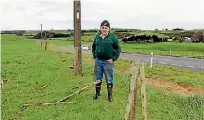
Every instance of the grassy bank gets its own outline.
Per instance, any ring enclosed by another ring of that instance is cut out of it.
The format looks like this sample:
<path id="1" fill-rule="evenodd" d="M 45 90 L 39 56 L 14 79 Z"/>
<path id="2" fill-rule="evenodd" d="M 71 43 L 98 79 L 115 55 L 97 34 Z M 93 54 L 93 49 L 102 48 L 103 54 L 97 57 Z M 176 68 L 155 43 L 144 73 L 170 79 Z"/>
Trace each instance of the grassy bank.
<path id="1" fill-rule="evenodd" d="M 107 96 L 105 82 L 103 79 L 102 88 L 102 95 L 99 100 L 93 102 L 92 97 L 94 92 L 94 88 L 92 88 L 68 100 L 68 101 L 74 103 L 48 106 L 31 106 L 24 110 L 21 106 L 25 103 L 30 103 L 32 104 L 42 102 L 50 102 L 57 101 L 70 94 L 93 82 L 93 59 L 88 55 L 83 55 L 83 76 L 73 76 L 73 69 L 69 68 L 73 63 L 74 56 L 73 53 L 58 51 L 49 48 L 46 52 L 43 48 L 36 46 L 36 40 L 29 40 L 23 37 L 19 37 L 14 35 L 2 35 L 2 79 L 6 82 L 2 90 L 2 119 L 7 120 L 13 119 L 30 120 L 42 119 L 45 120 L 64 120 L 62 119 L 79 120 L 122 120 L 124 115 L 125 109 L 129 88 L 129 69 L 130 61 L 124 61 L 120 60 L 115 63 L 115 81 L 113 93 L 114 99 L 112 103 L 111 103 L 106 100 Z M 195 101 L 201 101 L 204 99 L 200 97 L 191 99 L 191 98 L 172 93 L 159 88 L 155 88 L 149 85 L 147 89 L 148 93 L 148 117 L 152 120 L 175 119 L 179 118 L 183 120 L 190 119 L 196 119 L 203 115 L 203 104 L 196 106 Z M 173 68 L 166 68 L 164 65 L 157 69 L 151 70 L 146 65 L 146 76 L 153 78 L 165 78 L 162 80 L 168 80 L 174 82 L 181 81 L 185 84 L 201 88 L 203 87 L 202 80 L 203 76 L 203 72 L 195 72 L 195 75 L 190 76 L 191 80 L 186 82 L 180 75 L 176 76 L 176 73 Z M 141 102 L 138 98 L 138 119 L 141 119 Z M 189 71 L 177 70 L 177 74 L 181 74 L 184 76 L 188 76 Z M 166 78 L 175 75 L 174 80 Z M 182 106 L 186 104 L 190 105 L 187 108 Z M 46 88 L 40 88 L 45 85 L 49 85 Z M 56 43 L 60 45 L 65 43 Z M 192 107 L 194 111 L 191 112 Z"/>
<path id="2" fill-rule="evenodd" d="M 134 43 L 136 44 L 125 43 L 121 43 L 122 51 L 124 52 L 133 53 L 150 54 L 151 54 L 152 51 L 155 55 L 161 55 L 178 56 L 195 57 L 204 58 L 204 44 L 202 43 L 178 43 L 165 42 L 161 43 L 150 43 L 140 44 Z"/>

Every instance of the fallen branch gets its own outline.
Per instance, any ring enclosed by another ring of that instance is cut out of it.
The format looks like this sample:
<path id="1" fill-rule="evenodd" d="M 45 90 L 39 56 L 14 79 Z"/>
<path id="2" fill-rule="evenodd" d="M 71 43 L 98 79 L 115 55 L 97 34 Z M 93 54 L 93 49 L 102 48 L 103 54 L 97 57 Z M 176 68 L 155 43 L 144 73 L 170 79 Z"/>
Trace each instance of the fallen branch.
<path id="1" fill-rule="evenodd" d="M 29 104 L 23 104 L 23 107 L 34 106 L 43 106 L 50 105 L 63 104 L 74 103 L 72 102 L 52 102 L 50 103 L 43 103 Z"/>
<path id="2" fill-rule="evenodd" d="M 58 101 L 58 102 L 62 102 L 65 101 L 73 96 L 78 94 L 86 89 L 91 87 L 92 86 L 97 84 L 101 82 L 101 80 L 100 82 L 99 80 L 95 82 L 86 86 L 83 88 L 77 91 L 72 94 L 69 95 Z"/>
<path id="3" fill-rule="evenodd" d="M 49 85 L 47 84 L 44 85 L 40 88 L 43 89 L 47 87 Z"/>
<path id="4" fill-rule="evenodd" d="M 46 84 L 40 87 L 42 89 L 46 88 L 48 85 L 56 81 L 57 80 L 54 80 L 52 81 L 48 84 Z"/>
<path id="5" fill-rule="evenodd" d="M 91 87 L 92 86 L 97 84 L 101 82 L 102 81 L 97 81 L 93 83 L 89 85 L 88 85 L 81 89 L 77 91 L 72 94 L 71 94 L 56 102 L 47 103 L 43 103 L 29 104 L 23 104 L 23 108 L 24 106 L 25 108 L 29 106 L 43 106 L 50 105 L 63 104 L 74 103 L 72 102 L 64 102 L 64 101 L 73 96 L 77 94 L 78 94 L 86 89 Z"/>

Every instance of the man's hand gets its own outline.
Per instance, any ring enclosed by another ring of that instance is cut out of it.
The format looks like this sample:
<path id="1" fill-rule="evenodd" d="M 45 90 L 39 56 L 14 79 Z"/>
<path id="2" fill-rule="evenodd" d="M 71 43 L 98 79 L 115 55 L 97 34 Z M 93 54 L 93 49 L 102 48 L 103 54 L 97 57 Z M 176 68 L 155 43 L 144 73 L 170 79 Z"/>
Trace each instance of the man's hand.
<path id="1" fill-rule="evenodd" d="M 111 64 L 113 63 L 113 60 L 112 59 L 108 59 L 110 60 L 106 60 Z"/>

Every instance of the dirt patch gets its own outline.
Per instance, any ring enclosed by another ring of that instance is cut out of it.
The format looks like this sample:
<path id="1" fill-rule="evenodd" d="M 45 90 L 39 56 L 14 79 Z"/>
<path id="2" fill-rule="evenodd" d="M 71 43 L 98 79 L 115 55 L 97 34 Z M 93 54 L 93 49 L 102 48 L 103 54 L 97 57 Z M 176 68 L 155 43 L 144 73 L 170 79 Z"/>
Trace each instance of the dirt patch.
<path id="1" fill-rule="evenodd" d="M 198 88 L 188 87 L 182 86 L 178 84 L 173 83 L 165 81 L 155 80 L 150 78 L 146 78 L 146 83 L 152 85 L 152 86 L 166 89 L 169 91 L 170 91 L 182 94 L 183 95 L 188 96 L 193 95 L 199 93 L 197 94 L 204 95 L 204 90 Z"/>

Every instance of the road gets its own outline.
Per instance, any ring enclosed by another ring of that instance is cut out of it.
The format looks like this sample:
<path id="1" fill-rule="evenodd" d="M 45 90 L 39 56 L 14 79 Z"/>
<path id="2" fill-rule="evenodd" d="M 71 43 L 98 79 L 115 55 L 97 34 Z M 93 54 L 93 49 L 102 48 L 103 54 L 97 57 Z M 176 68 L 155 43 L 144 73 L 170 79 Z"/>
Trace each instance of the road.
<path id="1" fill-rule="evenodd" d="M 181 68 L 185 68 L 193 70 L 199 70 L 204 71 L 204 59 L 194 58 L 180 57 L 164 56 L 154 55 L 152 59 L 153 60 L 153 64 L 160 64 L 174 66 Z M 151 55 L 135 54 L 121 53 L 120 58 L 120 59 L 139 60 L 145 62 L 150 62 L 151 60 L 152 55 L 151 57 Z M 68 46 L 70 47 L 58 47 L 61 49 L 70 51 L 74 51 L 73 47 Z M 90 51 L 83 51 L 83 53 L 91 54 L 93 53 L 89 50 Z"/>

